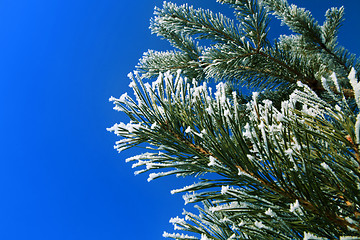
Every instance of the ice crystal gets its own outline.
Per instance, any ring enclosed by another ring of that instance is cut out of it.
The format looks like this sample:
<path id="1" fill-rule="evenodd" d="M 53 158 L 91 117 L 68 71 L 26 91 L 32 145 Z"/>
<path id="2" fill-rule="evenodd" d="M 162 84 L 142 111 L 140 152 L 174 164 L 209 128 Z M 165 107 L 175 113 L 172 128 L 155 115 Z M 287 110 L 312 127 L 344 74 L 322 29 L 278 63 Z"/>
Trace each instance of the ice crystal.
<path id="1" fill-rule="evenodd" d="M 215 166 L 216 164 L 216 158 L 215 158 L 212 156 L 210 156 L 209 159 L 210 163 L 209 161 L 208 166 Z"/>
<path id="2" fill-rule="evenodd" d="M 164 232 L 162 236 L 166 238 L 174 238 L 189 239 L 197 239 L 196 237 L 190 236 L 186 234 L 172 233 L 170 233 Z"/>
<path id="3" fill-rule="evenodd" d="M 229 188 L 228 184 L 227 186 L 222 186 L 221 189 L 221 193 L 222 195 L 226 194 L 229 189 Z"/>
<path id="4" fill-rule="evenodd" d="M 290 212 L 294 212 L 293 213 L 298 209 L 300 208 L 300 205 L 298 200 L 297 199 L 294 203 L 290 204 Z"/>
<path id="5" fill-rule="evenodd" d="M 303 240 L 320 240 L 324 239 L 325 240 L 326 238 L 319 237 L 313 234 L 308 232 L 304 232 L 304 235 Z"/>
<path id="6" fill-rule="evenodd" d="M 271 217 L 275 217 L 276 215 L 272 210 L 271 208 L 267 208 L 269 209 L 264 213 L 267 215 Z"/>
<path id="7" fill-rule="evenodd" d="M 256 221 L 254 224 L 256 227 L 260 229 L 265 228 L 265 225 L 260 221 Z"/>

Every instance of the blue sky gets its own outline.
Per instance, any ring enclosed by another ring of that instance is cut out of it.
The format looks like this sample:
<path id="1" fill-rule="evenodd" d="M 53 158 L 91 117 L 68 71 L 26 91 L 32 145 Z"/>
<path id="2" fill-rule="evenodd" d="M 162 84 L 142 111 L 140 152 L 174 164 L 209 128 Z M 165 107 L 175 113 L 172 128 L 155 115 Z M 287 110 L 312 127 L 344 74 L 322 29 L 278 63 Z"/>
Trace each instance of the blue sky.
<path id="1" fill-rule="evenodd" d="M 183 201 L 180 195 L 171 195 L 169 191 L 193 180 L 161 179 L 148 183 L 146 175 L 134 176 L 130 165 L 123 160 L 139 151 L 130 150 L 119 154 L 112 147 L 117 138 L 105 130 L 116 122 L 125 121 L 124 115 L 112 110 L 112 104 L 107 101 L 110 96 L 119 96 L 128 90 L 127 74 L 133 70 L 143 52 L 149 49 L 162 50 L 169 49 L 169 44 L 150 34 L 148 27 L 154 6 L 162 6 L 162 0 L 140 0 L 136 1 L 100 0 L 0 0 L 0 7 L 0 171 L 0 239 L 85 239 L 89 240 L 96 239 L 160 239 L 163 231 L 172 231 L 172 227 L 168 222 L 170 218 L 182 214 Z M 340 32 L 340 43 L 359 56 L 360 52 L 359 39 L 360 20 L 357 14 L 360 4 L 358 0 L 344 0 L 346 19 Z M 340 6 L 340 1 L 331 0 L 303 1 L 291 1 L 307 8 L 322 22 L 325 10 L 332 6 Z M 175 3 L 189 3 L 218 11 L 224 8 L 213 0 L 179 1 Z M 272 28 L 275 37 L 284 29 L 277 26 L 275 20 Z"/>

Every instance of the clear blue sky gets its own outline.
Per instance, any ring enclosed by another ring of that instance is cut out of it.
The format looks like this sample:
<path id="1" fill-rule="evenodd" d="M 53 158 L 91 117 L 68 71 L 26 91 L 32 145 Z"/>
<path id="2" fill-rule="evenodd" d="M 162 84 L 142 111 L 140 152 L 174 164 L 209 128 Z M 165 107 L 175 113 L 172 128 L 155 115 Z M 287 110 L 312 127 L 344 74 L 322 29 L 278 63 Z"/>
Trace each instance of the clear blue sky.
<path id="1" fill-rule="evenodd" d="M 180 195 L 171 196 L 170 190 L 182 186 L 183 179 L 161 179 L 148 183 L 145 176 L 134 176 L 130 165 L 123 160 L 134 154 L 135 149 L 118 154 L 112 147 L 117 138 L 105 130 L 116 122 L 125 121 L 124 116 L 112 110 L 112 104 L 107 101 L 110 96 L 119 96 L 129 89 L 126 74 L 133 70 L 143 52 L 149 49 L 164 50 L 169 48 L 167 43 L 150 34 L 148 27 L 154 6 L 162 6 L 162 0 L 141 0 L 135 1 L 105 0 L 0 0 L 0 197 L 0 239 L 12 240 L 23 239 L 46 240 L 111 239 L 149 240 L 160 239 L 163 231 L 172 231 L 172 227 L 168 222 L 169 218 L 182 214 L 183 201 Z M 345 5 L 346 19 L 340 33 L 340 43 L 359 56 L 360 52 L 359 36 L 360 22 L 358 14 L 360 0 L 343 0 L 341 4 Z M 322 22 L 325 10 L 332 6 L 339 6 L 340 1 L 330 0 L 302 1 L 292 1 L 306 7 Z M 210 8 L 216 11 L 223 9 L 215 0 L 174 1 L 180 3 L 188 2 L 198 7 Z M 283 30 L 275 24 L 272 28 L 277 35 Z"/>

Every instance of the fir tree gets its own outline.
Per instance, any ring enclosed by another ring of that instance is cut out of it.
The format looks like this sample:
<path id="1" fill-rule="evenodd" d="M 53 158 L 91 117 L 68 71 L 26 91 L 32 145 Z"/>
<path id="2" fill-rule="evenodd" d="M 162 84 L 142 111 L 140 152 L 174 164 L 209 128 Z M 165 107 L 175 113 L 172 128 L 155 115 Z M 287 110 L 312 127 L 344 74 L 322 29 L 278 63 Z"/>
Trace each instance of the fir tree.
<path id="1" fill-rule="evenodd" d="M 137 71 L 129 75 L 134 97 L 124 94 L 119 98 L 109 98 L 115 105 L 114 109 L 125 112 L 130 119 L 129 123 L 116 124 L 108 129 L 123 138 L 114 145 L 118 152 L 136 146 L 144 146 L 150 151 L 127 159 L 135 167 L 144 167 L 135 174 L 151 171 L 148 181 L 168 175 L 195 176 L 199 182 L 171 192 L 184 194 L 185 203 L 201 203 L 196 214 L 184 211 L 184 218 L 171 218 L 175 228 L 185 233 L 164 233 L 164 237 L 182 239 L 360 239 L 360 155 L 359 151 L 360 135 L 360 90 L 359 75 L 360 61 L 337 43 L 337 33 L 343 19 L 344 8 L 332 8 L 327 11 L 325 21 L 321 26 L 307 10 L 288 4 L 286 0 L 217 0 L 223 4 L 227 4 L 234 9 L 236 20 L 206 10 L 165 2 L 162 8 L 156 8 L 151 24 L 152 32 L 168 40 L 177 50 L 164 52 L 148 51 L 140 61 Z M 272 14 L 293 31 L 294 35 L 283 35 L 273 42 L 268 39 L 269 23 Z M 244 86 L 253 91 L 252 96 L 242 96 L 240 91 Z M 216 89 L 212 90 L 207 81 L 217 81 Z M 203 39 L 208 39 L 211 45 L 202 46 Z"/>

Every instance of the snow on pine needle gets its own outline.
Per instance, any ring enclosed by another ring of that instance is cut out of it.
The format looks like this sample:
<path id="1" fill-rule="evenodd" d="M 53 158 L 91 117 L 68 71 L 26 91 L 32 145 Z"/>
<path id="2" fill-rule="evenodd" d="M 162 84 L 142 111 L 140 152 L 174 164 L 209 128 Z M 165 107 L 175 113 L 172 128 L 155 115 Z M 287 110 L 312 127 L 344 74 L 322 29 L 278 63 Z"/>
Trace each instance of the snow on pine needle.
<path id="1" fill-rule="evenodd" d="M 259 230 L 266 231 L 271 235 L 278 234 L 283 238 L 296 235 L 287 224 L 296 221 L 303 221 L 314 216 L 314 211 L 321 211 L 311 204 L 315 200 L 307 191 L 319 191 L 323 202 L 332 202 L 337 208 L 328 207 L 341 217 L 345 217 L 344 203 L 339 202 L 337 196 L 341 191 L 343 181 L 354 183 L 354 189 L 360 196 L 360 180 L 355 168 L 359 166 L 354 143 L 359 137 L 354 130 L 359 118 L 350 111 L 345 98 L 336 98 L 337 103 L 335 108 L 324 101 L 306 85 L 299 82 L 295 91 L 277 108 L 268 100 L 259 101 L 258 93 L 253 93 L 253 99 L 244 105 L 239 103 L 235 93 L 227 94 L 225 83 L 219 83 L 214 92 L 207 84 L 189 80 L 178 71 L 175 76 L 167 72 L 159 75 L 155 81 L 147 82 L 136 72 L 129 74 L 133 94 L 124 93 L 120 98 L 109 98 L 115 105 L 114 109 L 125 113 L 129 118 L 129 123 L 119 123 L 107 129 L 122 138 L 114 146 L 119 152 L 135 146 L 144 147 L 149 151 L 127 159 L 135 168 L 143 167 L 134 174 L 151 171 L 148 181 L 168 175 L 185 176 L 203 176 L 198 182 L 180 189 L 173 190 L 172 193 L 184 192 L 185 203 L 209 201 L 208 212 L 198 216 L 185 213 L 186 223 L 176 218 L 172 220 L 175 225 L 191 229 L 209 214 L 220 221 L 202 225 L 196 231 L 205 239 L 211 239 L 221 227 L 215 224 L 225 224 L 228 230 L 227 234 L 229 239 L 239 236 L 256 235 Z M 164 233 L 164 237 L 171 237 L 177 239 L 198 239 L 188 235 Z M 334 188 L 334 195 L 321 195 L 321 191 L 326 188 Z M 270 227 L 272 222 L 284 222 L 276 230 Z M 355 89 L 358 83 L 351 79 L 355 76 L 352 72 L 349 76 Z M 329 80 L 322 82 L 336 81 L 336 75 L 332 75 Z M 215 178 L 207 173 L 218 174 Z M 284 204 L 288 208 L 284 212 Z M 303 184 L 300 188 L 299 181 Z"/>

